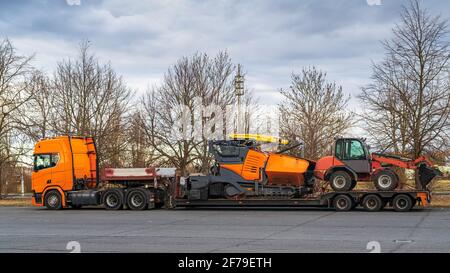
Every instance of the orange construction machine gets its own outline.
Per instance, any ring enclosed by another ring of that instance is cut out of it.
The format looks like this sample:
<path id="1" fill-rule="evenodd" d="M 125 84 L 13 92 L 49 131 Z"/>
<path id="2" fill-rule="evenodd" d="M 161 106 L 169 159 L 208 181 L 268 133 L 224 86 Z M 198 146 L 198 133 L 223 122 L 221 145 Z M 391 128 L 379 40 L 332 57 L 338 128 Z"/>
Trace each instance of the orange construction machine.
<path id="1" fill-rule="evenodd" d="M 358 138 L 337 138 L 333 150 L 333 155 L 324 157 L 318 160 L 313 174 L 319 179 L 330 182 L 331 187 L 337 191 L 348 191 L 353 189 L 356 185 L 357 181 L 373 182 L 374 186 L 381 191 L 385 191 L 394 190 L 399 185 L 399 178 L 393 167 L 418 170 L 418 178 L 421 185 L 421 189 L 425 189 L 435 176 L 442 174 L 437 168 L 433 168 L 433 165 L 430 160 L 423 156 L 413 160 L 393 155 L 376 153 L 370 153 L 369 148 L 364 139 Z"/>

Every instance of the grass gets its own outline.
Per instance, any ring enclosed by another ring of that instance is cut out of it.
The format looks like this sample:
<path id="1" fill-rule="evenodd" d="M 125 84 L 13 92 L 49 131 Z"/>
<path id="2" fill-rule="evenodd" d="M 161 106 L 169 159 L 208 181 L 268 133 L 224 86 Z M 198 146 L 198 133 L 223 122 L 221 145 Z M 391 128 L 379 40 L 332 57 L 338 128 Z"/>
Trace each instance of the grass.
<path id="1" fill-rule="evenodd" d="M 450 207 L 450 195 L 432 195 L 431 203 L 431 207 Z"/>
<path id="2" fill-rule="evenodd" d="M 437 180 L 432 182 L 432 191 L 435 192 L 450 191 L 450 180 L 442 179 L 441 180 Z"/>
<path id="3" fill-rule="evenodd" d="M 25 207 L 32 206 L 31 199 L 32 198 L 10 198 L 6 199 L 0 199 L 0 206 L 4 206 Z"/>

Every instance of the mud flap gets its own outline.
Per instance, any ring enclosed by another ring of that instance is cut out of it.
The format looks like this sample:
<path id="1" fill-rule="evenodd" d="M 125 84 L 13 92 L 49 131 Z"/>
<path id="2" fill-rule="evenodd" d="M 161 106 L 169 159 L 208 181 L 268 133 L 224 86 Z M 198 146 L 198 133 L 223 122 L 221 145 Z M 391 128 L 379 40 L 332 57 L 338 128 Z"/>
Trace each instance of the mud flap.
<path id="1" fill-rule="evenodd" d="M 426 166 L 428 165 L 422 164 L 421 164 L 418 169 L 419 173 L 419 180 L 421 184 L 422 188 L 422 189 L 426 189 L 426 186 L 432 181 L 434 177 L 443 175 L 442 174 L 442 173 L 439 169 L 431 167 Z"/>

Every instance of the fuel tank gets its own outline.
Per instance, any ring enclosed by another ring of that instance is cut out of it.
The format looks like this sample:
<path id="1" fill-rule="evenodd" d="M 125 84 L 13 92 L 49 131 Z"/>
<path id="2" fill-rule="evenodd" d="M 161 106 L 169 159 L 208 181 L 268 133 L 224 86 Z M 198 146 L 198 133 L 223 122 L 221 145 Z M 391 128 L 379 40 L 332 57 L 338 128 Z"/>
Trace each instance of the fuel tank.
<path id="1" fill-rule="evenodd" d="M 303 159 L 281 154 L 270 154 L 268 157 L 266 166 L 265 171 L 267 175 L 269 185 L 284 185 L 301 186 L 305 185 L 305 176 L 307 171 L 310 164 L 308 160 Z"/>

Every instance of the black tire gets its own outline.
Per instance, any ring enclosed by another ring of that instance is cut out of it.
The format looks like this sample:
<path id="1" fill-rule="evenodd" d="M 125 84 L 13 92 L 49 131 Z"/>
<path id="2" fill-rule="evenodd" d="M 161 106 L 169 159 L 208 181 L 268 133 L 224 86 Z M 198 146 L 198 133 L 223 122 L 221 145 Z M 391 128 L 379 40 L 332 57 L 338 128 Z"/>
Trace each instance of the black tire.
<path id="1" fill-rule="evenodd" d="M 127 197 L 127 207 L 132 210 L 142 210 L 147 209 L 148 205 L 148 195 L 146 191 L 147 190 L 140 189 L 136 189 L 128 192 Z"/>
<path id="2" fill-rule="evenodd" d="M 330 176 L 329 182 L 334 191 L 348 191 L 352 188 L 353 182 L 352 178 L 347 172 L 343 171 L 337 171 L 333 173 Z"/>
<path id="3" fill-rule="evenodd" d="M 374 185 L 378 190 L 383 191 L 391 191 L 395 189 L 398 185 L 398 179 L 394 172 L 389 170 L 382 170 L 376 174 L 373 180 Z"/>
<path id="4" fill-rule="evenodd" d="M 57 210 L 62 209 L 62 198 L 60 193 L 56 190 L 50 190 L 50 191 L 46 193 L 44 199 L 44 203 L 47 208 L 48 209 L 53 210 Z"/>
<path id="5" fill-rule="evenodd" d="M 363 208 L 367 211 L 374 212 L 379 211 L 383 208 L 385 204 L 384 202 L 378 195 L 374 194 L 369 194 L 363 198 L 362 203 Z"/>
<path id="6" fill-rule="evenodd" d="M 333 207 L 334 207 L 336 211 L 347 211 L 351 210 L 354 206 L 354 200 L 350 197 L 347 195 L 342 194 L 337 196 L 333 199 Z"/>
<path id="7" fill-rule="evenodd" d="M 396 196 L 395 196 L 392 202 L 392 205 L 395 211 L 400 212 L 406 212 L 412 209 L 413 205 L 413 202 L 410 196 L 405 194 L 400 194 Z"/>
<path id="8" fill-rule="evenodd" d="M 117 189 L 111 189 L 109 190 L 105 190 L 107 191 L 103 194 L 102 203 L 106 209 L 111 210 L 118 210 L 123 208 L 124 200 L 123 195 L 121 191 Z"/>

